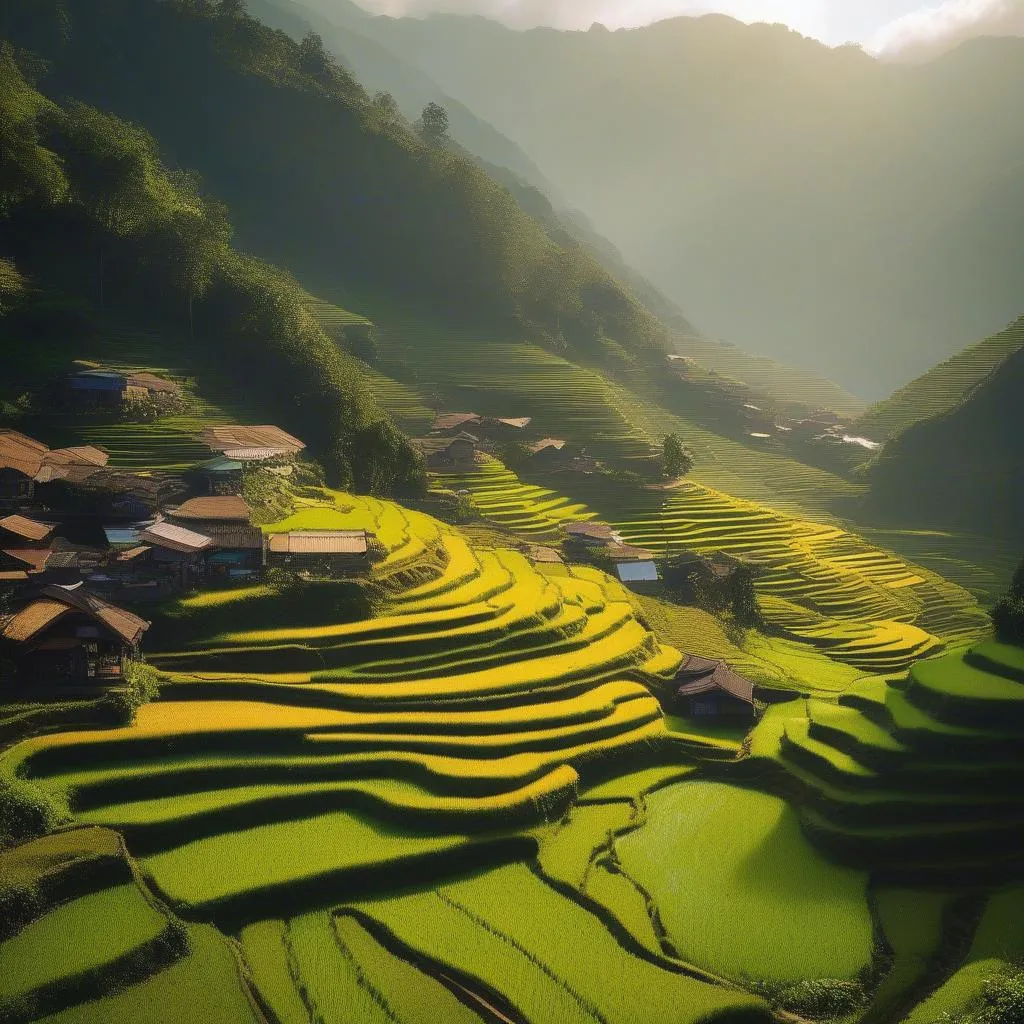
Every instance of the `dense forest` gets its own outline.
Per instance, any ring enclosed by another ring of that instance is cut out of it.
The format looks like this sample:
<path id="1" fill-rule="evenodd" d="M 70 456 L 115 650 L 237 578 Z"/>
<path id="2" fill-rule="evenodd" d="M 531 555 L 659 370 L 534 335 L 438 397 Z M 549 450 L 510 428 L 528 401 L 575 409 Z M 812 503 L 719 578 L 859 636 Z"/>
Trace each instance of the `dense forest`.
<path id="1" fill-rule="evenodd" d="M 416 131 L 390 104 L 375 103 L 311 33 L 299 42 L 248 17 L 241 2 L 92 0 L 17 0 L 4 6 L 0 27 L 18 45 L 43 55 L 51 65 L 40 86 L 51 97 L 71 95 L 140 124 L 156 137 L 171 164 L 198 169 L 212 191 L 228 204 L 243 246 L 292 270 L 301 280 L 378 296 L 400 296 L 403 304 L 438 315 L 515 330 L 552 345 L 601 352 L 608 341 L 633 351 L 661 351 L 664 327 L 580 247 L 557 245 L 504 188 L 458 151 L 440 143 L 444 132 Z"/>
<path id="2" fill-rule="evenodd" d="M 117 314 L 137 320 L 159 319 L 176 326 L 185 341 L 195 341 L 192 361 L 246 366 L 246 386 L 267 412 L 307 441 L 336 483 L 378 493 L 415 491 L 422 486 L 422 468 L 405 440 L 360 385 L 342 353 L 303 309 L 299 286 L 286 273 L 231 248 L 231 227 L 225 207 L 206 194 L 196 176 L 164 166 L 153 138 L 136 125 L 73 100 L 59 106 L 41 95 L 22 73 L 38 70 L 38 62 L 5 43 L 0 44 L 0 211 L 7 282 L 0 324 L 10 375 L 28 380 L 40 346 L 75 357 L 76 336 L 91 330 L 104 315 Z"/>

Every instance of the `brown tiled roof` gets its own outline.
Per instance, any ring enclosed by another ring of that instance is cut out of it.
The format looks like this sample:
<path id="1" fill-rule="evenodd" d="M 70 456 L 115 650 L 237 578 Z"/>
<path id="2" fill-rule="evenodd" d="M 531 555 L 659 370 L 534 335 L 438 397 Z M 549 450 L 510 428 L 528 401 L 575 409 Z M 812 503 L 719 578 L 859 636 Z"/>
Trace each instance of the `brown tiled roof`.
<path id="1" fill-rule="evenodd" d="M 106 466 L 109 460 L 109 454 L 98 447 L 92 446 L 75 446 L 66 448 L 52 450 L 44 457 L 44 464 L 57 466 L 74 465 L 101 467 Z"/>
<path id="2" fill-rule="evenodd" d="M 206 427 L 201 438 L 214 451 L 232 451 L 238 449 L 256 448 L 280 450 L 295 453 L 307 447 L 303 442 L 276 426 L 270 425 L 251 426 L 229 425 Z"/>
<path id="3" fill-rule="evenodd" d="M 655 558 L 654 553 L 650 550 L 623 544 L 616 543 L 607 546 L 603 551 L 614 561 L 649 561 Z"/>
<path id="4" fill-rule="evenodd" d="M 552 438 L 545 438 L 530 445 L 530 451 L 536 454 L 542 451 L 552 449 L 560 452 L 568 443 L 564 440 Z"/>
<path id="5" fill-rule="evenodd" d="M 44 457 L 49 450 L 47 446 L 19 432 L 3 427 L 0 431 L 0 469 L 12 469 L 33 478 L 42 467 Z"/>
<path id="6" fill-rule="evenodd" d="M 70 607 L 66 602 L 45 598 L 38 598 L 21 609 L 7 620 L 0 634 L 10 642 L 23 643 L 70 611 Z"/>
<path id="7" fill-rule="evenodd" d="M 529 546 L 526 553 L 533 562 L 541 564 L 559 564 L 563 562 L 562 556 L 556 549 L 543 546 Z"/>
<path id="8" fill-rule="evenodd" d="M 730 669 L 724 661 L 714 661 L 690 655 L 676 674 L 676 682 L 681 682 L 676 691 L 678 695 L 684 697 L 695 696 L 715 690 L 719 690 L 747 703 L 753 703 L 753 683 L 738 675 Z"/>
<path id="9" fill-rule="evenodd" d="M 435 419 L 431 428 L 438 431 L 455 429 L 470 424 L 480 424 L 481 418 L 478 414 L 472 413 L 450 413 L 438 415 Z"/>
<path id="10" fill-rule="evenodd" d="M 27 517 L 15 514 L 0 519 L 0 528 L 6 531 L 31 541 L 40 541 L 45 539 L 53 533 L 55 527 L 51 525 L 40 523 Z"/>
<path id="11" fill-rule="evenodd" d="M 567 533 L 571 536 L 583 536 L 595 539 L 613 541 L 616 534 L 611 526 L 602 522 L 580 522 L 567 524 L 565 528 Z"/>
<path id="12" fill-rule="evenodd" d="M 139 539 L 147 544 L 183 553 L 198 553 L 212 548 L 214 544 L 210 537 L 166 521 L 161 521 L 154 524 L 139 534 Z"/>
<path id="13" fill-rule="evenodd" d="M 2 553 L 29 567 L 29 571 L 40 572 L 44 569 L 51 555 L 51 550 L 44 548 L 5 548 Z"/>
<path id="14" fill-rule="evenodd" d="M 503 417 L 485 417 L 482 422 L 487 425 L 501 425 L 516 429 L 523 429 L 531 423 L 532 417 L 501 418 Z"/>
<path id="15" fill-rule="evenodd" d="M 140 387 L 153 392 L 178 394 L 181 390 L 179 385 L 148 372 L 138 372 L 130 375 L 127 379 L 128 385 L 132 387 Z"/>
<path id="16" fill-rule="evenodd" d="M 7 571 L 0 571 L 0 582 L 13 582 L 24 581 L 28 579 L 28 574 L 23 570 L 11 570 Z"/>
<path id="17" fill-rule="evenodd" d="M 232 495 L 191 498 L 168 514 L 175 519 L 198 520 L 235 521 L 249 523 L 251 515 L 251 508 L 242 496 Z"/>
<path id="18" fill-rule="evenodd" d="M 323 554 L 365 554 L 367 550 L 367 536 L 364 530 L 340 530 L 336 531 L 301 531 L 284 534 L 274 534 L 269 537 L 268 545 L 270 552 L 296 554 L 308 553 Z"/>
<path id="19" fill-rule="evenodd" d="M 119 552 L 116 557 L 116 561 L 131 561 L 139 558 L 152 551 L 149 545 L 138 545 L 129 549 Z"/>

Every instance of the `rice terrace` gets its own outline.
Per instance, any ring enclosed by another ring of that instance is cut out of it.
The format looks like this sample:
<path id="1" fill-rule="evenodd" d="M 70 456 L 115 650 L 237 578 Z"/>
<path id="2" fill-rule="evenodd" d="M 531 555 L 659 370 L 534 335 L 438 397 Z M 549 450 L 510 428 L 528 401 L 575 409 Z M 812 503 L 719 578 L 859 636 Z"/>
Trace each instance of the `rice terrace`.
<path id="1" fill-rule="evenodd" d="M 390 4 L 376 0 L 4 0 L 0 19 L 0 1024 L 1024 1024 L 1024 224 L 1019 217 L 1024 142 L 1014 98 L 1024 94 L 1024 41 L 1003 4 L 819 4 L 813 17 L 774 0 L 748 25 L 723 5 L 602 3 Z"/>

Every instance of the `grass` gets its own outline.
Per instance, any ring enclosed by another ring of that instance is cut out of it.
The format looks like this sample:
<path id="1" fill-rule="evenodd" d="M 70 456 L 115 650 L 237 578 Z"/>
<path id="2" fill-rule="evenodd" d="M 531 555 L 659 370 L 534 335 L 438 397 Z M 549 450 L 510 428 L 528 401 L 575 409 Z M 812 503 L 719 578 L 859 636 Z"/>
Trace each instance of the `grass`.
<path id="1" fill-rule="evenodd" d="M 634 1022 L 639 1011 L 649 1019 L 679 1024 L 707 1020 L 746 1010 L 751 1021 L 771 1019 L 756 1000 L 720 989 L 629 955 L 614 939 L 599 918 L 557 893 L 523 865 L 512 865 L 446 887 L 434 893 L 405 899 L 361 904 L 360 909 L 415 947 L 429 949 L 502 993 L 526 1020 L 603 1022 L 614 1024 Z"/>
<path id="2" fill-rule="evenodd" d="M 103 998 L 81 1004 L 42 1019 L 41 1024 L 177 1024 L 187 1020 L 200 1020 L 207 1024 L 256 1024 L 262 1019 L 254 1009 L 239 973 L 238 964 L 223 936 L 208 925 L 190 925 L 188 929 L 190 952 L 181 960 L 151 976 Z M 282 1020 L 280 1024 L 307 1024 L 297 1018 L 293 1020 Z"/>
<path id="3" fill-rule="evenodd" d="M 155 909 L 133 884 L 123 884 L 75 899 L 52 910 L 28 925 L 14 937 L 0 945 L 0 957 L 5 965 L 0 984 L 0 1005 L 13 1002 L 42 987 L 60 983 L 62 979 L 107 965 L 160 936 L 168 926 L 167 918 Z"/>
<path id="4" fill-rule="evenodd" d="M 670 939 L 684 958 L 728 977 L 786 981 L 808 978 L 852 978 L 872 960 L 872 924 L 866 901 L 866 875 L 832 865 L 819 855 L 803 836 L 796 814 L 776 797 L 715 783 L 686 782 L 654 792 L 647 799 L 649 818 L 642 827 L 618 839 L 614 846 L 625 872 L 653 896 Z"/>

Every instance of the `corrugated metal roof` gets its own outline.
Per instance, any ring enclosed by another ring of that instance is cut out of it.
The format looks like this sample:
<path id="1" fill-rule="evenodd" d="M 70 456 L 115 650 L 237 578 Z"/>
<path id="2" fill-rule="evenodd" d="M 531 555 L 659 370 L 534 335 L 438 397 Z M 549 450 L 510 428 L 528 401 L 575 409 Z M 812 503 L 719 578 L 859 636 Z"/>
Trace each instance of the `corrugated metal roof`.
<path id="1" fill-rule="evenodd" d="M 642 582 L 655 582 L 659 580 L 657 568 L 653 561 L 640 561 L 638 562 L 623 562 L 616 565 L 616 572 L 620 581 L 625 583 Z"/>
<path id="2" fill-rule="evenodd" d="M 251 448 L 262 449 L 277 449 L 290 452 L 298 452 L 306 447 L 303 442 L 274 425 L 245 426 L 241 425 L 219 425 L 205 428 L 202 435 L 203 441 L 214 451 L 231 451 Z"/>
<path id="3" fill-rule="evenodd" d="M 209 537 L 199 533 L 165 521 L 161 521 L 154 524 L 140 534 L 139 539 L 149 544 L 181 552 L 191 553 L 203 551 L 213 547 L 213 541 Z"/>
<path id="4" fill-rule="evenodd" d="M 342 531 L 301 531 L 292 533 L 271 535 L 268 542 L 269 550 L 274 553 L 301 554 L 365 554 L 368 549 L 366 532 L 362 530 Z"/>
<path id="5" fill-rule="evenodd" d="M 229 460 L 241 463 L 286 458 L 294 453 L 289 449 L 281 448 L 270 448 L 248 447 L 246 448 L 234 448 L 225 450 L 224 454 Z"/>
<path id="6" fill-rule="evenodd" d="M 51 535 L 56 527 L 41 523 L 24 516 L 14 514 L 0 519 L 0 527 L 8 532 L 32 541 L 40 541 Z"/>
<path id="7" fill-rule="evenodd" d="M 73 390 L 102 391 L 123 391 L 127 385 L 126 377 L 122 374 L 114 371 L 92 370 L 85 370 L 71 376 L 70 385 Z"/>

